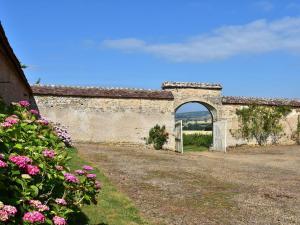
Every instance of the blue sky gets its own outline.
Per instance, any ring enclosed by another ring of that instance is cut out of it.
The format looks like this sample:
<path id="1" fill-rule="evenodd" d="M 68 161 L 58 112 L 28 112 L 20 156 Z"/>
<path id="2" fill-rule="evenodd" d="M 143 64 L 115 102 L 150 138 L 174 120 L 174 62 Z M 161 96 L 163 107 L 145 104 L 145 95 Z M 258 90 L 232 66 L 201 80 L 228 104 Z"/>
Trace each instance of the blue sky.
<path id="1" fill-rule="evenodd" d="M 0 19 L 5 29 L 10 42 L 18 58 L 29 67 L 25 72 L 30 82 L 34 83 L 39 77 L 44 84 L 84 85 L 122 87 L 134 87 L 158 89 L 163 81 L 186 81 L 222 83 L 224 95 L 300 98 L 300 0 L 256 0 L 225 0 L 153 0 L 149 1 L 133 0 L 56 0 L 47 1 L 33 0 L 22 1 L 14 0 L 0 0 Z"/>

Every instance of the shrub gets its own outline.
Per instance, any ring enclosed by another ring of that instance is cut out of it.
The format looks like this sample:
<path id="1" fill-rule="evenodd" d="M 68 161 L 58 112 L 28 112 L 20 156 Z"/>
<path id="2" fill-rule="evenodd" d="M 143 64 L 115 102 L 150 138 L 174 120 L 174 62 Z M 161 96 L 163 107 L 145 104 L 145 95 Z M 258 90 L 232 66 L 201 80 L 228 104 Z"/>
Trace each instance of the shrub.
<path id="1" fill-rule="evenodd" d="M 63 126 L 59 123 L 54 123 L 53 126 L 54 130 L 59 138 L 62 140 L 67 147 L 72 147 L 72 141 L 71 136 L 68 132 L 67 128 Z"/>
<path id="2" fill-rule="evenodd" d="M 280 120 L 286 116 L 290 113 L 291 109 L 287 107 L 270 107 L 253 105 L 242 109 L 237 109 L 236 113 L 239 118 L 240 123 L 239 124 L 240 127 L 236 135 L 249 140 L 254 138 L 259 145 L 263 145 L 267 144 L 268 139 L 271 138 L 273 144 L 276 144 L 281 136 L 283 129 L 281 123 L 280 125 Z"/>
<path id="3" fill-rule="evenodd" d="M 162 127 L 158 125 L 155 125 L 154 127 L 150 129 L 149 134 L 148 143 L 153 145 L 156 150 L 162 149 L 164 144 L 167 143 L 168 138 L 169 134 L 166 131 L 166 129 L 164 125 Z"/>
<path id="4" fill-rule="evenodd" d="M 101 185 L 96 179 L 95 175 L 91 171 L 93 168 L 86 166 L 79 170 L 72 172 L 66 165 L 69 158 L 64 144 L 54 131 L 54 129 L 48 121 L 40 117 L 38 111 L 34 110 L 28 110 L 29 102 L 25 101 L 21 101 L 9 107 L 0 104 L 0 178 L 0 220 L 8 225 L 15 224 L 66 224 L 72 213 L 77 213 L 83 204 L 96 204 L 96 197 Z"/>
<path id="5" fill-rule="evenodd" d="M 208 149 L 211 145 L 213 141 L 213 137 L 212 135 L 208 135 L 200 134 L 194 133 L 196 134 L 183 134 L 183 141 L 184 145 L 195 145 L 200 147 L 201 146 L 208 147 Z"/>

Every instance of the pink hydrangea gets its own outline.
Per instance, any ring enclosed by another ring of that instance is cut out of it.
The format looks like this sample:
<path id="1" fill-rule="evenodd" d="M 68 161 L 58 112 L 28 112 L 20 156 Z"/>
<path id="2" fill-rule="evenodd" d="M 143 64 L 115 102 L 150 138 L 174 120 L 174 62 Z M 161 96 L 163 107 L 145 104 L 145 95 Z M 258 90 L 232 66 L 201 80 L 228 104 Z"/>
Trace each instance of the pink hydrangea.
<path id="1" fill-rule="evenodd" d="M 5 161 L 0 160 L 0 168 L 4 168 L 7 167 L 7 163 L 3 162 Z"/>
<path id="2" fill-rule="evenodd" d="M 0 210 L 0 221 L 4 222 L 8 220 L 9 218 L 9 214 L 4 210 Z"/>
<path id="3" fill-rule="evenodd" d="M 99 181 L 95 181 L 95 188 L 98 190 L 102 188 L 102 186 L 100 182 Z"/>
<path id="4" fill-rule="evenodd" d="M 25 100 L 21 100 L 23 101 L 19 101 L 20 106 L 25 107 L 31 106 L 30 105 L 29 101 Z"/>
<path id="5" fill-rule="evenodd" d="M 29 212 L 25 213 L 23 217 L 23 221 L 27 222 L 36 223 L 36 222 L 40 223 L 44 223 L 45 221 L 45 216 L 41 213 L 37 211 L 32 211 L 34 212 Z"/>
<path id="6" fill-rule="evenodd" d="M 49 209 L 49 207 L 47 205 L 43 204 L 38 200 L 31 200 L 30 199 L 29 204 L 36 209 L 38 209 L 38 211 L 42 212 L 50 210 Z"/>
<path id="7" fill-rule="evenodd" d="M 26 168 L 27 164 L 31 163 L 32 161 L 31 159 L 26 156 L 11 156 L 10 155 L 9 160 L 12 162 L 17 165 L 21 168 Z"/>
<path id="8" fill-rule="evenodd" d="M 43 155 L 48 158 L 54 158 L 55 156 L 55 151 L 54 150 L 50 150 L 46 149 L 43 151 Z"/>
<path id="9" fill-rule="evenodd" d="M 31 175 L 37 175 L 40 171 L 39 167 L 32 165 L 27 165 L 26 170 L 27 168 L 27 173 Z"/>
<path id="10" fill-rule="evenodd" d="M 63 171 L 64 169 L 64 167 L 59 165 L 56 165 L 55 168 L 59 171 Z"/>
<path id="11" fill-rule="evenodd" d="M 63 206 L 67 205 L 67 201 L 66 203 L 65 199 L 61 198 L 57 198 L 55 201 L 56 203 L 60 205 L 65 205 Z"/>
<path id="12" fill-rule="evenodd" d="M 4 159 L 5 154 L 4 156 L 4 154 L 0 154 L 0 159 Z"/>
<path id="13" fill-rule="evenodd" d="M 17 211 L 16 207 L 8 205 L 5 205 L 3 208 L 3 210 L 7 212 L 9 216 L 14 216 L 17 212 Z"/>
<path id="14" fill-rule="evenodd" d="M 8 122 L 4 122 L 0 124 L 2 126 L 0 127 L 7 128 L 12 127 L 12 124 Z"/>
<path id="15" fill-rule="evenodd" d="M 42 125 L 46 125 L 45 126 L 49 124 L 49 122 L 46 118 L 42 117 L 42 118 L 36 121 L 38 123 Z"/>
<path id="16" fill-rule="evenodd" d="M 16 117 L 12 116 L 8 117 L 5 119 L 5 122 L 7 122 L 13 125 L 13 124 L 17 124 L 19 121 L 20 120 Z"/>
<path id="17" fill-rule="evenodd" d="M 85 164 L 82 168 L 87 171 L 89 171 L 93 170 L 93 167 L 86 165 Z"/>
<path id="18" fill-rule="evenodd" d="M 78 183 L 79 181 L 79 179 L 75 176 L 74 175 L 69 173 L 65 173 L 64 176 L 64 177 L 67 182 L 74 183 Z"/>
<path id="19" fill-rule="evenodd" d="M 34 109 L 32 109 L 31 108 L 30 113 L 35 115 L 39 115 L 39 111 Z"/>
<path id="20" fill-rule="evenodd" d="M 84 175 L 85 173 L 85 171 L 81 170 L 75 170 L 75 173 L 79 175 Z"/>
<path id="21" fill-rule="evenodd" d="M 57 225 L 66 225 L 67 223 L 65 219 L 61 217 L 57 216 L 54 216 L 53 219 L 54 224 Z"/>
<path id="22" fill-rule="evenodd" d="M 90 179 L 95 179 L 96 178 L 96 174 L 87 174 L 86 177 Z"/>

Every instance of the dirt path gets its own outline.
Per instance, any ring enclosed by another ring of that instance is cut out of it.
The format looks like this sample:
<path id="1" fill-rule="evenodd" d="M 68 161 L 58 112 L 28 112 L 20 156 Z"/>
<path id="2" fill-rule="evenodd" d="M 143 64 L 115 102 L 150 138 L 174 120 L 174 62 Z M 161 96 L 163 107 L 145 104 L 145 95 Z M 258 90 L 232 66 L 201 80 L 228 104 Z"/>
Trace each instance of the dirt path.
<path id="1" fill-rule="evenodd" d="M 155 224 L 185 225 L 214 224 L 224 225 L 229 224 L 236 224 L 240 225 L 247 224 L 275 225 L 300 224 L 300 146 L 279 147 L 235 151 L 226 154 L 209 152 L 199 153 L 189 153 L 182 155 L 171 152 L 122 148 L 115 148 L 93 145 L 82 144 L 77 146 L 82 157 L 92 162 L 102 169 L 117 187 L 128 194 L 134 201 L 143 214 Z"/>

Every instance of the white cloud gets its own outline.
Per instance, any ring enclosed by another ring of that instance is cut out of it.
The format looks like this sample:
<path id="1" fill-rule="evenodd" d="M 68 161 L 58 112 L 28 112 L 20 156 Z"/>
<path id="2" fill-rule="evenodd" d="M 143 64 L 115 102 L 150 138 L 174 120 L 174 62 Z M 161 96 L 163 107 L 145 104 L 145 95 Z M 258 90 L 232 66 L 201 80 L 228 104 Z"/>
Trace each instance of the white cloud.
<path id="1" fill-rule="evenodd" d="M 274 5 L 269 1 L 263 0 L 264 1 L 259 1 L 254 3 L 254 6 L 257 8 L 266 12 L 272 11 L 274 9 Z"/>
<path id="2" fill-rule="evenodd" d="M 295 52 L 300 53 L 300 18 L 294 18 L 289 17 L 278 20 L 269 22 L 265 20 L 258 20 L 244 25 L 234 26 L 224 26 L 214 30 L 210 33 L 202 34 L 198 36 L 191 37 L 186 41 L 175 43 L 148 43 L 142 40 L 134 38 L 119 39 L 113 40 L 114 39 L 102 41 L 102 45 L 108 48 L 116 49 L 128 52 L 141 52 L 165 58 L 172 61 L 179 62 L 199 62 L 223 59 L 243 54 L 257 54 L 266 53 L 274 51 L 278 51 Z"/>

